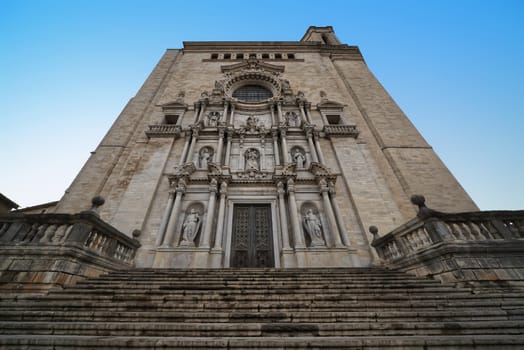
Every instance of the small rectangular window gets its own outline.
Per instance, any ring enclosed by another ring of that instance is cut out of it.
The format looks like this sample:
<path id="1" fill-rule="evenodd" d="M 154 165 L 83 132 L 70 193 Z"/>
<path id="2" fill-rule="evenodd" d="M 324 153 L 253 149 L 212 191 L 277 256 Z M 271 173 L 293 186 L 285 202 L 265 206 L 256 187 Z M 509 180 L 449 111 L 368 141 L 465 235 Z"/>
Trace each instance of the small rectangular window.
<path id="1" fill-rule="evenodd" d="M 293 53 L 289 53 L 287 54 L 288 58 L 289 59 L 295 59 L 295 55 Z"/>
<path id="2" fill-rule="evenodd" d="M 275 59 L 282 59 L 282 54 L 278 53 L 276 54 L 275 55 Z"/>
<path id="3" fill-rule="evenodd" d="M 216 53 L 212 54 L 211 55 L 211 59 L 218 59 L 218 54 Z"/>
<path id="4" fill-rule="evenodd" d="M 262 59 L 269 59 L 269 54 L 265 53 L 267 54 L 262 54 Z"/>
<path id="5" fill-rule="evenodd" d="M 237 53 L 236 56 L 237 59 L 243 59 L 244 55 L 243 53 Z"/>
<path id="6" fill-rule="evenodd" d="M 332 125 L 341 124 L 341 119 L 340 115 L 327 115 L 326 118 L 329 124 Z"/>
<path id="7" fill-rule="evenodd" d="M 166 124 L 170 124 L 172 125 L 177 123 L 179 116 L 180 115 L 165 115 L 165 122 Z"/>
<path id="8" fill-rule="evenodd" d="M 224 55 L 224 59 L 231 59 L 231 54 L 227 53 L 225 54 Z"/>
<path id="9" fill-rule="evenodd" d="M 255 58 L 256 60 L 256 54 L 255 53 L 251 53 L 250 55 L 249 53 L 249 58 Z"/>

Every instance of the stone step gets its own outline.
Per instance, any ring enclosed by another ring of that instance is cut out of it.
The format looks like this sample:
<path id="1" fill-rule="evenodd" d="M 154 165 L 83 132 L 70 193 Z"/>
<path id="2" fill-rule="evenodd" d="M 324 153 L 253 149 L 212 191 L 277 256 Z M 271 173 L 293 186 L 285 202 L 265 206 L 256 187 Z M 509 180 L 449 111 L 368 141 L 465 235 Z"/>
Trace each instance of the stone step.
<path id="1" fill-rule="evenodd" d="M 130 297 L 112 296 L 114 297 L 75 299 L 37 300 L 27 301 L 23 303 L 0 303 L 2 310 L 80 310 L 86 308 L 94 310 L 98 309 L 117 310 L 141 310 L 145 309 L 159 311 L 212 310 L 263 310 L 267 309 L 289 311 L 303 310 L 316 311 L 364 311 L 387 310 L 432 310 L 455 309 L 509 309 L 524 308 L 524 300 L 506 301 L 452 301 L 440 302 L 421 300 L 411 301 L 407 300 L 399 302 L 360 301 L 343 299 L 329 301 L 320 299 L 314 300 L 310 298 L 299 298 L 283 300 L 251 300 L 247 298 L 234 300 L 198 300 L 187 298 L 151 298 L 150 296 Z"/>
<path id="2" fill-rule="evenodd" d="M 379 322 L 357 323 L 350 322 L 340 323 L 229 323 L 177 323 L 155 322 L 80 322 L 0 322 L 0 335 L 43 335 L 48 334 L 59 335 L 136 336 L 148 336 L 207 337 L 253 337 L 282 335 L 305 336 L 346 336 L 350 337 L 371 336 L 409 336 L 424 335 L 428 336 L 445 334 L 452 335 L 464 335 L 479 334 L 486 335 L 503 333 L 509 335 L 521 335 L 524 328 L 524 321 L 481 321 L 477 322 L 448 323 L 449 322 L 383 323 Z"/>
<path id="3" fill-rule="evenodd" d="M 418 336 L 394 337 L 390 336 L 374 337 L 319 337 L 303 336 L 245 337 L 219 337 L 215 338 L 189 337 L 156 337 L 134 336 L 111 337 L 103 336 L 70 336 L 48 335 L 34 335 L 30 337 L 23 335 L 7 335 L 0 338 L 0 346 L 10 350 L 21 349 L 76 349 L 89 350 L 112 349 L 116 350 L 123 349 L 221 349 L 345 349 L 429 350 L 434 349 L 465 349 L 486 350 L 490 349 L 521 350 L 524 346 L 524 336 L 520 335 L 452 336 L 444 334 L 433 336 Z"/>
<path id="4" fill-rule="evenodd" d="M 204 284 L 191 286 L 157 286 L 151 285 L 149 288 L 145 286 L 140 286 L 136 288 L 124 288 L 117 286 L 113 288 L 101 288 L 84 286 L 80 286 L 73 288 L 67 288 L 62 291 L 58 291 L 52 292 L 53 295 L 66 293 L 71 294 L 112 294 L 116 293 L 125 294 L 150 293 L 181 294 L 226 293 L 233 295 L 240 294 L 246 295 L 253 294 L 309 294 L 334 294 L 363 295 L 374 294 L 383 289 L 373 288 L 330 288 L 327 286 L 311 286 L 298 288 L 289 286 L 271 286 L 249 287 L 235 286 L 231 287 L 222 285 L 205 285 Z M 417 294 L 421 295 L 445 293 L 449 296 L 454 295 L 463 295 L 469 292 L 449 287 L 433 287 L 411 288 L 398 286 L 387 288 L 388 293 L 399 294 Z"/>
<path id="5" fill-rule="evenodd" d="M 233 310 L 224 312 L 211 310 L 207 311 L 170 312 L 156 311 L 92 310 L 88 311 L 80 310 L 73 312 L 69 310 L 15 310 L 17 311 L 3 310 L 0 316 L 0 321 L 45 321 L 82 322 L 86 321 L 131 322 L 148 320 L 162 322 L 293 322 L 368 322 L 380 320 L 384 322 L 388 321 L 405 322 L 429 321 L 440 322 L 446 321 L 450 322 L 471 321 L 493 321 L 524 320 L 524 309 L 520 309 L 496 310 L 473 309 L 461 310 L 418 310 L 408 311 L 404 310 L 386 311 L 294 311 L 290 312 L 280 311 L 260 311 L 250 312 Z"/>

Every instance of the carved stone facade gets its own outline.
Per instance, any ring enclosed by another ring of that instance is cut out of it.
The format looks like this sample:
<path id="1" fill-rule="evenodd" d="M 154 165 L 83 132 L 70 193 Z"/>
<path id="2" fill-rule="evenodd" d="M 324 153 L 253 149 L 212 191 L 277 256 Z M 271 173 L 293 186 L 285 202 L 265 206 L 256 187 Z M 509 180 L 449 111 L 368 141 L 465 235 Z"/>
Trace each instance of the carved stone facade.
<path id="1" fill-rule="evenodd" d="M 131 100 L 56 207 L 56 213 L 77 213 L 94 194 L 107 198 L 99 217 L 126 234 L 140 229 L 140 247 L 136 253 L 135 264 L 140 267 L 220 267 L 241 266 L 295 267 L 370 266 L 378 257 L 370 245 L 373 237 L 365 228 L 376 224 L 386 233 L 415 216 L 416 212 L 408 200 L 413 193 L 425 193 L 436 209 L 453 212 L 478 210 L 473 202 L 368 69 L 357 47 L 341 44 L 330 27 L 311 27 L 300 42 L 185 42 L 183 49 L 168 50 L 136 96 Z"/>

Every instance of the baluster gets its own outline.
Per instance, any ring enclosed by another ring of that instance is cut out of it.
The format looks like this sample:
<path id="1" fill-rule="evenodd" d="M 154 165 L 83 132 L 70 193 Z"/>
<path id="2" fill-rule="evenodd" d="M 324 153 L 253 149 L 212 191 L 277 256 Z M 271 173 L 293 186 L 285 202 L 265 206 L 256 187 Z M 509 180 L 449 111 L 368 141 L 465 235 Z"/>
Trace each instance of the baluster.
<path id="1" fill-rule="evenodd" d="M 68 225 L 60 225 L 54 234 L 51 238 L 51 242 L 56 243 L 62 242 L 65 236 L 65 233 L 68 227 Z"/>
<path id="2" fill-rule="evenodd" d="M 20 230 L 15 238 L 15 240 L 13 241 L 24 242 L 28 241 L 30 237 L 32 237 L 36 231 L 38 227 L 38 223 L 34 223 L 30 225 L 29 224 L 26 230 Z"/>
<path id="3" fill-rule="evenodd" d="M 39 242 L 43 236 L 44 236 L 45 232 L 50 225 L 48 224 L 43 224 L 41 225 L 40 225 L 36 233 L 31 239 L 32 242 Z"/>
<path id="4" fill-rule="evenodd" d="M 406 236 L 403 236 L 402 239 L 404 243 L 404 246 L 408 248 L 407 249 L 411 252 L 414 251 L 414 250 L 410 242 L 409 241 L 407 234 Z"/>
<path id="5" fill-rule="evenodd" d="M 448 230 L 456 240 L 463 240 L 464 238 L 461 233 L 460 230 L 455 223 L 450 223 L 448 224 L 446 223 Z"/>
<path id="6" fill-rule="evenodd" d="M 412 234 L 414 235 L 414 239 L 416 243 L 418 248 L 420 247 L 420 248 L 424 246 L 424 244 L 422 240 L 420 235 L 420 231 L 418 230 L 417 230 Z"/>
<path id="7" fill-rule="evenodd" d="M 486 227 L 484 222 L 480 221 L 474 223 L 476 224 L 476 225 L 479 229 L 482 236 L 487 240 L 489 240 L 494 239 L 491 234 L 489 230 Z"/>
<path id="8" fill-rule="evenodd" d="M 90 248 L 92 243 L 96 238 L 96 232 L 91 231 L 88 236 L 84 244 L 86 247 Z"/>
<path id="9" fill-rule="evenodd" d="M 417 244 L 414 240 L 413 235 L 413 233 L 409 233 L 407 236 L 408 238 L 409 244 L 411 248 L 412 252 L 413 251 L 417 250 Z"/>
<path id="10" fill-rule="evenodd" d="M 487 226 L 490 233 L 494 240 L 495 239 L 503 239 L 503 236 L 496 227 L 491 220 L 487 222 L 486 221 L 486 226 Z"/>
<path id="11" fill-rule="evenodd" d="M 427 246 L 431 245 L 431 241 L 428 234 L 424 228 L 423 227 L 419 229 L 419 233 L 421 240 L 423 244 L 423 246 Z"/>
<path id="12" fill-rule="evenodd" d="M 483 236 L 480 235 L 480 232 L 474 224 L 473 222 L 468 222 L 464 224 L 468 227 L 468 228 L 475 240 L 483 240 Z"/>
<path id="13" fill-rule="evenodd" d="M 12 223 L 6 222 L 2 222 L 4 223 L 0 223 L 0 237 L 2 237 L 4 233 L 8 230 L 11 224 Z"/>
<path id="14" fill-rule="evenodd" d="M 464 237 L 468 240 L 474 240 L 474 238 L 471 234 L 470 230 L 469 229 L 465 224 L 465 223 L 462 222 L 457 225 L 460 227 L 460 228 Z"/>
<path id="15" fill-rule="evenodd" d="M 396 258 L 401 256 L 400 252 L 397 245 L 395 241 L 392 241 L 393 254 Z"/>

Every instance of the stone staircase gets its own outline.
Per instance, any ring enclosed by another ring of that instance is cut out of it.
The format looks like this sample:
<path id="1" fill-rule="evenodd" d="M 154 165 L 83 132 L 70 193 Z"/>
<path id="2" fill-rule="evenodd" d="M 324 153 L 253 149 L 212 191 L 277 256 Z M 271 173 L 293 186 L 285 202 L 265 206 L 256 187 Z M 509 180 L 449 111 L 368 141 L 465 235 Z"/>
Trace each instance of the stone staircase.
<path id="1" fill-rule="evenodd" d="M 114 272 L 97 278 L 84 280 L 64 290 L 55 290 L 44 296 L 0 296 L 0 349 L 256 349 L 524 349 L 524 292 L 484 291 L 478 294 L 467 288 L 454 288 L 434 281 L 376 268 L 330 268 L 326 269 L 218 269 L 212 270 L 142 269 Z"/>

